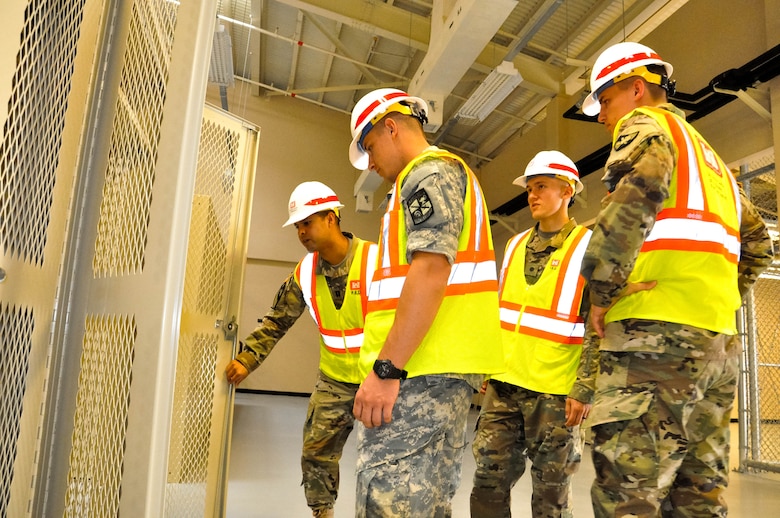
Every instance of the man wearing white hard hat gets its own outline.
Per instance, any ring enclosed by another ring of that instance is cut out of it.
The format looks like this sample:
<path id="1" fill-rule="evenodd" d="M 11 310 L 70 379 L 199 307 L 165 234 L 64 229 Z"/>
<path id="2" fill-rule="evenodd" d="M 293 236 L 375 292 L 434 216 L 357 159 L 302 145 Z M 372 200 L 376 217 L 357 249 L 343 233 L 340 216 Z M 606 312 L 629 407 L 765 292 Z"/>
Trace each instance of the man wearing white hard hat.
<path id="1" fill-rule="evenodd" d="M 277 343 L 307 309 L 317 325 L 320 333 L 320 353 L 319 376 L 310 400 L 303 435 L 302 465 L 304 493 L 314 517 L 332 517 L 339 486 L 339 463 L 345 443 L 354 426 L 352 411 L 354 397 L 362 379 L 358 365 L 360 349 L 362 345 L 365 308 L 368 287 L 376 260 L 377 246 L 341 230 L 339 209 L 343 207 L 335 193 L 321 182 L 311 181 L 298 185 L 290 196 L 288 207 L 288 219 L 283 226 L 294 225 L 301 243 L 309 253 L 303 258 L 278 291 L 270 311 L 265 315 L 260 324 L 242 343 L 242 350 L 226 368 L 227 382 L 237 385 L 262 363 Z"/>
<path id="2" fill-rule="evenodd" d="M 427 107 L 423 100 L 396 89 L 376 89 L 359 100 L 352 112 L 349 159 L 357 169 L 371 168 L 393 185 L 380 233 L 379 260 L 369 296 L 361 368 L 365 378 L 355 400 L 355 416 L 365 425 L 358 428 L 358 451 L 356 517 L 451 516 L 451 500 L 460 482 L 460 467 L 465 446 L 467 417 L 474 391 L 479 388 L 484 377 L 504 370 L 498 318 L 497 275 L 488 212 L 477 178 L 461 158 L 427 143 L 423 130 Z"/>
<path id="3" fill-rule="evenodd" d="M 582 272 L 589 283 L 590 318 L 600 339 L 600 364 L 593 407 L 585 425 L 592 427 L 595 480 L 591 491 L 595 516 L 726 516 L 725 489 L 728 483 L 729 423 L 739 371 L 739 350 L 735 314 L 743 297 L 772 258 L 771 242 L 765 226 L 729 170 L 708 143 L 685 119 L 684 113 L 667 101 L 673 90 L 672 67 L 653 50 L 639 43 L 625 42 L 610 47 L 597 58 L 590 77 L 591 94 L 584 101 L 583 112 L 597 116 L 613 137 L 603 179 L 610 193 L 604 200 L 584 257 Z M 653 288 L 629 294 L 623 292 L 630 283 L 645 283 Z"/>
<path id="4" fill-rule="evenodd" d="M 583 299 L 584 283 L 580 275 L 581 259 L 592 232 L 569 217 L 568 210 L 574 198 L 583 188 L 576 165 L 563 153 L 552 150 L 539 152 L 528 164 L 523 174 L 512 183 L 526 189 L 531 215 L 537 224 L 508 240 L 501 270 L 499 293 L 501 312 L 501 328 L 507 372 L 491 376 L 487 386 L 472 447 L 476 465 L 470 503 L 472 518 L 511 517 L 511 491 L 526 469 L 527 460 L 531 462 L 532 482 L 531 515 L 538 517 L 572 517 L 571 478 L 580 465 L 582 447 L 579 426 L 590 410 L 596 366 L 593 347 L 583 349 L 583 342 L 593 344 L 585 335 L 588 301 Z"/>

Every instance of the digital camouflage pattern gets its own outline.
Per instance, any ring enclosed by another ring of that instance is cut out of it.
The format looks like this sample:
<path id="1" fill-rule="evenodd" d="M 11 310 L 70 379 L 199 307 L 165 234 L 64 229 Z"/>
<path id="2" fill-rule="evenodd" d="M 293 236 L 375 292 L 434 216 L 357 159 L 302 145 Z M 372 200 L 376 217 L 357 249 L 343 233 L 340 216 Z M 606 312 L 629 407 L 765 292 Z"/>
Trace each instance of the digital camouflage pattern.
<path id="1" fill-rule="evenodd" d="M 303 294 L 295 279 L 293 271 L 286 279 L 276 294 L 271 309 L 265 314 L 260 323 L 249 336 L 244 339 L 241 344 L 241 351 L 235 358 L 240 362 L 251 372 L 258 368 L 280 340 L 307 309 Z M 352 234 L 347 232 L 342 233 L 351 240 L 349 251 L 343 262 L 338 265 L 331 265 L 319 257 L 315 275 L 325 275 L 336 309 L 340 308 L 344 299 L 348 274 L 351 267 L 357 243 Z"/>
<path id="2" fill-rule="evenodd" d="M 617 516 L 725 516 L 726 508 L 722 495 L 728 482 L 728 424 L 736 386 L 739 345 L 736 338 L 681 324 L 631 319 L 606 324 L 604 337 L 600 342 L 600 362 L 594 404 L 585 426 L 593 427 L 593 458 L 597 476 L 591 491 L 596 517 Z M 637 113 L 626 118 L 617 130 L 603 180 L 611 194 L 605 197 L 583 262 L 582 273 L 589 282 L 591 304 L 609 308 L 624 289 L 640 249 L 666 199 L 676 158 L 673 142 L 651 117 Z M 765 225 L 740 188 L 741 204 L 739 291 L 744 295 L 772 260 L 772 246 Z M 668 103 L 658 106 L 684 118 L 682 112 Z M 691 303 L 702 303 L 691 293 Z"/>
<path id="3" fill-rule="evenodd" d="M 356 517 L 451 517 L 450 501 L 460 482 L 461 462 L 465 444 L 466 423 L 473 393 L 482 384 L 482 374 L 443 374 L 432 376 L 421 376 L 402 381 L 398 398 L 394 404 L 391 423 L 370 429 L 358 426 L 358 452 Z M 448 158 L 432 157 L 416 164 L 404 178 L 400 191 L 407 237 L 407 260 L 411 262 L 413 254 L 417 251 L 444 254 L 452 265 L 457 254 L 458 240 L 464 221 L 464 201 L 468 176 L 458 161 Z"/>
<path id="4" fill-rule="evenodd" d="M 462 458 L 466 442 L 466 426 L 473 390 L 467 382 L 442 376 L 421 376 L 401 381 L 401 390 L 393 408 L 391 422 L 375 428 L 358 427 L 358 445 L 356 518 L 405 518 L 420 517 L 443 518 L 452 516 L 450 501 L 460 483 Z"/>
<path id="5" fill-rule="evenodd" d="M 330 378 L 320 372 L 318 381 L 311 396 L 303 432 L 302 471 L 304 491 L 309 506 L 317 516 L 324 516 L 333 508 L 337 495 L 339 483 L 339 463 L 346 440 L 353 428 L 354 419 L 352 412 L 355 395 L 359 386 Z M 242 343 L 241 352 L 235 357 L 251 372 L 258 368 L 280 340 L 307 309 L 301 289 L 292 272 L 282 285 L 276 295 L 270 310 L 254 330 Z M 325 276 L 336 308 L 340 308 L 344 299 L 348 274 L 355 254 L 357 243 L 352 234 L 343 232 L 350 240 L 349 250 L 344 260 L 339 265 L 332 265 L 319 258 L 315 274 Z"/>
<path id="6" fill-rule="evenodd" d="M 407 261 L 411 262 L 413 252 L 420 251 L 444 254 L 453 264 L 458 248 L 458 238 L 464 222 L 464 201 L 466 190 L 467 175 L 459 162 L 448 158 L 432 157 L 416 164 L 413 170 L 405 177 L 401 187 L 401 199 L 405 212 L 405 221 L 407 228 Z"/>
<path id="7" fill-rule="evenodd" d="M 352 412 L 355 398 L 359 385 L 334 381 L 320 372 L 315 388 L 310 399 L 303 431 L 303 446 L 301 460 L 303 478 L 302 483 L 308 505 L 315 512 L 333 508 L 338 494 L 339 482 L 339 464 L 345 444 L 354 426 L 355 419 Z"/>
<path id="8" fill-rule="evenodd" d="M 509 518 L 511 514 L 511 489 L 526 471 L 526 461 L 530 459 L 533 492 L 531 504 L 533 518 L 573 517 L 571 480 L 581 461 L 582 443 L 579 427 L 565 427 L 565 396 L 539 393 L 496 380 L 490 380 L 477 424 L 477 431 L 472 448 L 477 463 L 470 503 L 472 518 Z"/>

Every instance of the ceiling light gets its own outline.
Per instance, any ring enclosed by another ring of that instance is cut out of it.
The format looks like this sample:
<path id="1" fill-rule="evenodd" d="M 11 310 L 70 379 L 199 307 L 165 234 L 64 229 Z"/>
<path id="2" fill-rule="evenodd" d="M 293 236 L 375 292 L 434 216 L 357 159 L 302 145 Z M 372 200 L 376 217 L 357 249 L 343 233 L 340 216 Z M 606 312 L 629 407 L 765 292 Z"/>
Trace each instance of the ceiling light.
<path id="1" fill-rule="evenodd" d="M 224 25 L 218 24 L 214 33 L 212 47 L 208 79 L 211 82 L 225 87 L 234 85 L 234 75 L 232 49 L 232 42 L 229 34 L 225 29 Z"/>
<path id="2" fill-rule="evenodd" d="M 473 125 L 483 121 L 524 79 L 511 61 L 504 61 L 490 73 L 469 98 L 460 108 L 455 115 L 459 122 L 469 125 Z"/>

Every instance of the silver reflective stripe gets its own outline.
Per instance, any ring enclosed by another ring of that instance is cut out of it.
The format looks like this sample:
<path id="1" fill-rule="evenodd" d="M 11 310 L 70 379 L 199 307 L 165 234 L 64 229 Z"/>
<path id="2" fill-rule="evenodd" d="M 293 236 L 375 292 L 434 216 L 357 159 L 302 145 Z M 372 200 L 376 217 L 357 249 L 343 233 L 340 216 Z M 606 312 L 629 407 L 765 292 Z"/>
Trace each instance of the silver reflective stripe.
<path id="1" fill-rule="evenodd" d="M 739 255 L 740 251 L 740 243 L 737 237 L 729 234 L 720 223 L 682 218 L 665 218 L 657 221 L 646 240 L 648 242 L 664 239 L 675 239 L 702 242 L 709 242 L 724 246 L 730 253 Z"/>
<path id="2" fill-rule="evenodd" d="M 466 262 L 453 264 L 448 281 L 448 285 L 463 284 L 468 284 L 474 282 L 479 282 L 492 280 L 496 280 L 495 262 L 491 261 L 485 261 L 480 263 Z"/>

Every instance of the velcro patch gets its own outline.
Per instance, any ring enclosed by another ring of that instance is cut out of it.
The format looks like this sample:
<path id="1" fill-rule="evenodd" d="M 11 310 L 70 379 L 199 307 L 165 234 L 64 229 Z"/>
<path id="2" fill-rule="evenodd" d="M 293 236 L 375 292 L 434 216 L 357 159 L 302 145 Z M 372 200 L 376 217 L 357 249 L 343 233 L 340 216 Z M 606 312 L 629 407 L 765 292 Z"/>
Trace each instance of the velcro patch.
<path id="1" fill-rule="evenodd" d="M 407 203 L 407 206 L 411 214 L 413 224 L 418 225 L 430 218 L 434 213 L 433 205 L 430 198 L 425 189 L 420 189 L 410 197 Z"/>
<path id="2" fill-rule="evenodd" d="M 624 148 L 630 144 L 635 140 L 639 133 L 639 131 L 636 131 L 629 134 L 623 134 L 619 136 L 615 142 L 613 147 L 614 151 L 619 151 Z"/>

